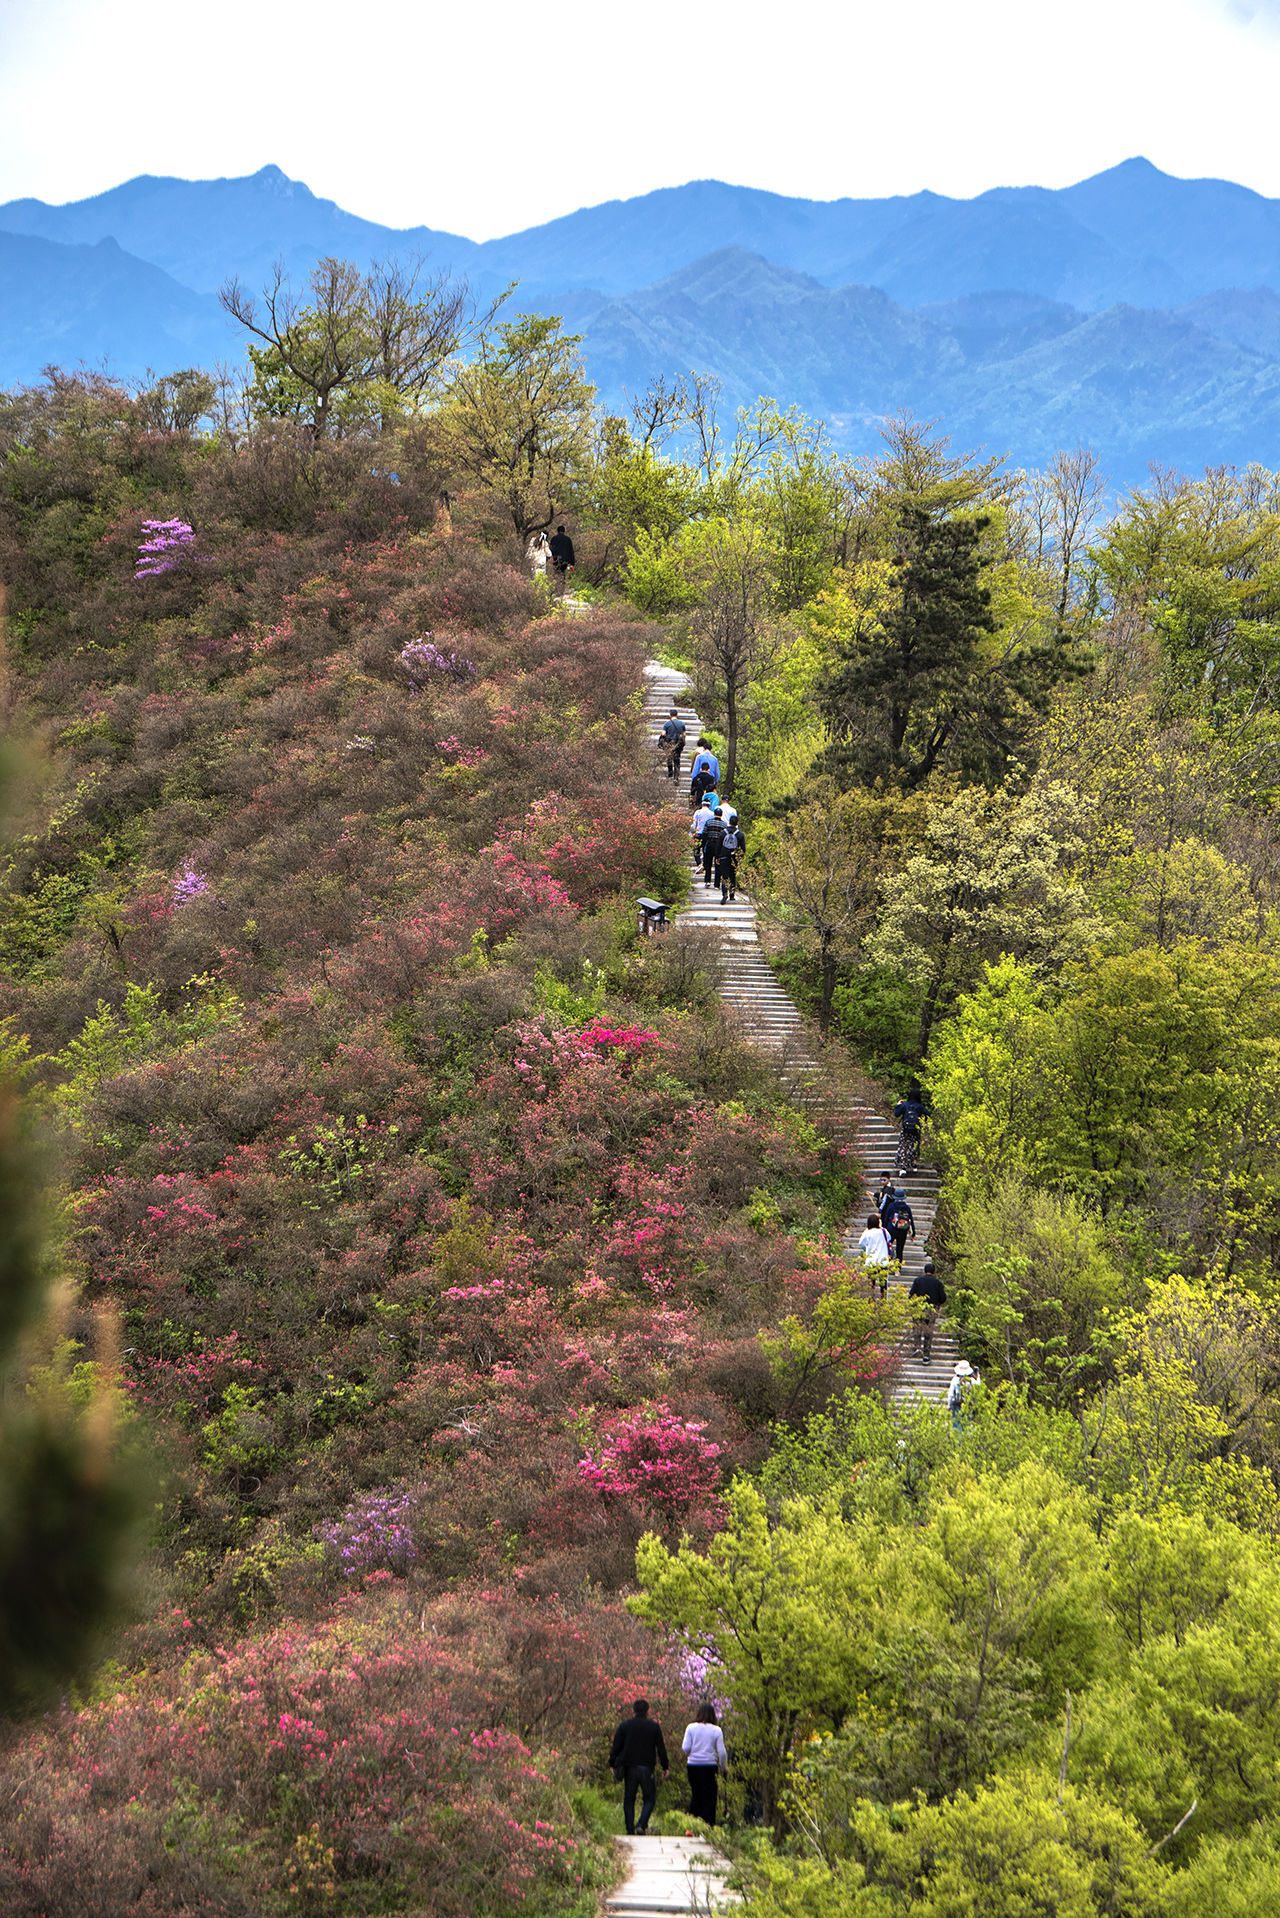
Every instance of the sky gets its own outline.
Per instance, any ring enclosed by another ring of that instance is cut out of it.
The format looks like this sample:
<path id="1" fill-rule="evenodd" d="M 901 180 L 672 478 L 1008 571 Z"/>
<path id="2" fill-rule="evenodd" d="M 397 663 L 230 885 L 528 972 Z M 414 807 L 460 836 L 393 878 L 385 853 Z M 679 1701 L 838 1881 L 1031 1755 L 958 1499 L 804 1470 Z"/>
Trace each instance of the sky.
<path id="1" fill-rule="evenodd" d="M 158 13 L 120 0 L 0 0 L 0 201 L 31 195 L 54 203 L 86 197 L 142 172 L 197 178 L 248 174 L 271 162 L 350 212 L 394 226 L 422 224 L 485 240 L 589 205 L 707 176 L 820 200 L 933 190 L 963 198 L 997 185 L 1063 186 L 1139 153 L 1172 175 L 1225 177 L 1280 198 L 1280 143 L 1273 132 L 1280 70 L 1280 0 L 893 0 L 786 0 L 663 0 L 535 9 L 506 0 L 380 0 L 360 8 L 345 0 L 191 0 Z"/>

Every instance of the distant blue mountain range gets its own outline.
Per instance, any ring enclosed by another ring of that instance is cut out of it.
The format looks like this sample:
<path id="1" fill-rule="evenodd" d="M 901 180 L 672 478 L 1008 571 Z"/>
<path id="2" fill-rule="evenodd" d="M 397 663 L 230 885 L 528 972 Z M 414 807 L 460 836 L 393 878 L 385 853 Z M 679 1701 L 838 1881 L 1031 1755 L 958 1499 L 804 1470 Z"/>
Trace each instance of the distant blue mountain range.
<path id="1" fill-rule="evenodd" d="M 416 252 L 468 276 L 482 294 L 519 280 L 516 308 L 558 311 L 584 336 L 589 369 L 610 405 L 660 372 L 711 371 L 735 405 L 767 393 L 827 418 L 836 442 L 854 452 L 874 445 L 883 416 L 904 407 L 941 418 L 957 439 L 1035 463 L 1079 439 L 1096 446 L 1117 483 L 1142 478 L 1148 463 L 1280 462 L 1280 204 L 1229 182 L 1177 180 L 1136 158 L 1067 189 L 999 188 L 967 201 L 927 193 L 877 200 L 804 201 L 707 180 L 593 208 L 484 244 L 429 228 L 390 229 L 348 214 L 271 166 L 248 178 L 195 182 L 144 176 L 91 199 L 58 208 L 27 199 L 0 206 L 0 386 L 37 378 L 44 364 L 106 363 L 126 376 L 239 357 L 245 342 L 218 309 L 215 288 L 232 273 L 256 287 L 279 257 L 299 281 L 322 253 L 359 260 Z"/>

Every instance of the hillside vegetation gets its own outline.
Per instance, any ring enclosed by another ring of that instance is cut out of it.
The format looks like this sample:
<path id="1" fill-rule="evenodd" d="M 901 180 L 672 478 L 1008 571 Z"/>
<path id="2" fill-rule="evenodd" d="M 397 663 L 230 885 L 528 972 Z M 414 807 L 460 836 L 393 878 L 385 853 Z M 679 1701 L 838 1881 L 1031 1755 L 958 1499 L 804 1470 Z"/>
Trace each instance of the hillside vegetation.
<path id="1" fill-rule="evenodd" d="M 14 1195 L 38 1146 L 55 1204 L 3 1257 L 24 1288 L 4 1341 L 0 1447 L 27 1460 L 36 1406 L 81 1503 L 41 1514 L 39 1474 L 10 1474 L 0 1512 L 0 1618 L 10 1651 L 0 1763 L 0 1904 L 17 1918 L 208 1913 L 590 1914 L 611 1871 L 602 1755 L 614 1716 L 643 1690 L 676 1736 L 701 1697 L 719 1701 L 734 1762 L 728 1815 L 749 1909 L 765 1918 L 916 1912 L 1181 1914 L 1267 1910 L 1280 1892 L 1276 1793 L 1278 1020 L 1275 664 L 1280 518 L 1269 472 L 1161 475 L 1104 524 L 1097 463 L 1078 449 L 1028 477 L 954 451 L 935 429 L 894 421 L 875 460 L 842 463 L 814 425 L 769 403 L 727 420 L 705 381 L 652 387 L 628 418 L 598 415 L 572 339 L 554 320 L 499 313 L 469 357 L 390 379 L 353 295 L 339 376 L 319 307 L 258 359 L 254 386 L 213 435 L 193 431 L 196 375 L 133 395 L 103 379 L 57 379 L 4 401 L 0 571 L 7 587 L 10 834 L 0 911 L 4 1074 L 22 1092 L 30 1141 L 0 1133 L 0 1171 Z M 883 1397 L 902 1320 L 835 1251 L 832 1230 L 864 1204 L 862 1175 L 818 1101 L 801 1113 L 717 1003 L 718 951 L 698 934 L 637 937 L 635 896 L 685 897 L 688 841 L 639 720 L 644 659 L 682 657 L 748 830 L 748 879 L 780 969 L 832 1038 L 832 1080 L 923 1081 L 944 1186 L 935 1250 L 979 1385 L 956 1415 Z M 578 548 L 576 615 L 523 567 L 525 539 L 565 515 Z M 65 1632 L 27 1602 L 33 1577 L 68 1590 L 79 1554 L 96 1578 Z"/>

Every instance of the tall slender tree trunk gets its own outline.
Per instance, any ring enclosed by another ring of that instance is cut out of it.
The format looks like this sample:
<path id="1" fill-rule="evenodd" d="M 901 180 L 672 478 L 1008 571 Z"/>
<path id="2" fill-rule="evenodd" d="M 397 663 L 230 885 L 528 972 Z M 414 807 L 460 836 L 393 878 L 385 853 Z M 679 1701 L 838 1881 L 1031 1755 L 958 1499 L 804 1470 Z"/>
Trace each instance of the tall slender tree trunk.
<path id="1" fill-rule="evenodd" d="M 723 790 L 724 797 L 732 797 L 735 789 L 738 736 L 738 688 L 736 676 L 730 673 L 726 675 L 726 713 L 727 751 Z"/>
<path id="2" fill-rule="evenodd" d="M 819 1016 L 820 1027 L 824 1036 L 828 1035 L 832 1017 L 834 993 L 837 977 L 834 948 L 829 938 L 823 938 L 821 961 Z"/>

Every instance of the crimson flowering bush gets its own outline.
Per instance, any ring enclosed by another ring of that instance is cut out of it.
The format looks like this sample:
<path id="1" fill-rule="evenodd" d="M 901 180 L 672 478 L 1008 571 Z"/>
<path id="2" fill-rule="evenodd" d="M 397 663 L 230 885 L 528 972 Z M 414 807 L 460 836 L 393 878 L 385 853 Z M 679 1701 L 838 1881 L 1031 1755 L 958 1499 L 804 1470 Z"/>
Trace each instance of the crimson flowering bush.
<path id="1" fill-rule="evenodd" d="M 611 1422 L 600 1451 L 581 1460 L 578 1469 L 583 1481 L 608 1499 L 633 1498 L 672 1519 L 706 1503 L 719 1486 L 723 1446 L 706 1439 L 706 1422 L 680 1417 L 663 1401 L 646 1410 Z"/>
<path id="2" fill-rule="evenodd" d="M 417 1615 L 372 1595 L 318 1632 L 294 1628 L 192 1654 L 172 1681 L 149 1673 L 95 1706 L 64 1714 L 0 1757 L 0 1908 L 17 1918 L 73 1908 L 95 1918 L 119 1912 L 123 1859 L 132 1859 L 139 1910 L 178 1913 L 194 1878 L 201 1886 L 200 1910 L 313 1910 L 340 1914 L 413 1908 L 447 1918 L 592 1912 L 600 1867 L 577 1831 L 550 1753 L 529 1743 L 563 1729 L 603 1738 L 614 1709 L 643 1673 L 644 1637 L 620 1611 L 523 1603 L 479 1590 Z"/>

